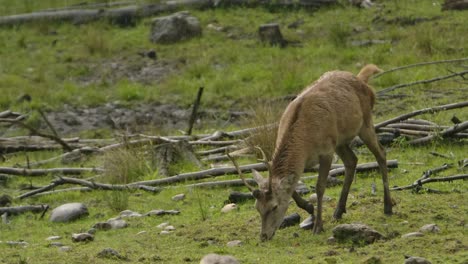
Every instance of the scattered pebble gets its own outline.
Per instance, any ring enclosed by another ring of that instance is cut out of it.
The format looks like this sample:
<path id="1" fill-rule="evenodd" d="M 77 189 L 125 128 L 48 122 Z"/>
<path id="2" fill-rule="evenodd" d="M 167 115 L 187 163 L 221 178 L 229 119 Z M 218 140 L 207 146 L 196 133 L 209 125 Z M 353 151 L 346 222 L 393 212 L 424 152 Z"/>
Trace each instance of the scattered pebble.
<path id="1" fill-rule="evenodd" d="M 108 248 L 104 249 L 96 255 L 98 256 L 96 257 L 103 258 L 115 258 L 123 260 L 127 260 L 127 258 L 121 255 L 120 254 L 119 252 L 111 248 Z"/>
<path id="2" fill-rule="evenodd" d="M 304 221 L 299 224 L 300 228 L 301 228 L 305 230 L 309 230 L 313 228 L 314 222 L 314 218 L 313 216 L 309 216 L 309 217 L 304 220 Z"/>
<path id="3" fill-rule="evenodd" d="M 174 201 L 181 201 L 185 199 L 186 195 L 182 193 L 183 194 L 178 194 L 172 197 L 171 199 Z"/>
<path id="4" fill-rule="evenodd" d="M 180 214 L 180 211 L 176 210 L 169 210 L 155 209 L 145 214 L 146 216 L 150 216 L 157 215 L 155 216 L 170 215 L 176 215 Z"/>
<path id="5" fill-rule="evenodd" d="M 48 241 L 57 240 L 58 240 L 62 238 L 61 236 L 51 236 L 45 239 Z"/>
<path id="6" fill-rule="evenodd" d="M 94 240 L 94 236 L 92 234 L 86 233 L 76 233 L 72 234 L 72 241 L 75 242 L 83 242 L 92 241 Z"/>
<path id="7" fill-rule="evenodd" d="M 243 242 L 239 240 L 235 240 L 227 242 L 227 246 L 229 247 L 233 247 L 240 246 L 244 243 Z"/>
<path id="8" fill-rule="evenodd" d="M 201 259 L 200 264 L 239 264 L 239 261 L 235 259 L 235 258 L 229 255 L 220 255 L 212 253 L 207 255 L 206 255 Z"/>
<path id="9" fill-rule="evenodd" d="M 310 202 L 314 204 L 318 203 L 317 202 L 317 194 L 315 193 L 311 195 L 309 199 Z M 324 195 L 323 198 L 323 202 L 327 202 L 332 200 L 332 198 L 328 196 Z"/>
<path id="10" fill-rule="evenodd" d="M 425 233 L 436 233 L 440 232 L 440 228 L 435 224 L 427 224 L 423 226 L 419 229 L 420 232 Z"/>
<path id="11" fill-rule="evenodd" d="M 60 252 L 66 252 L 71 251 L 72 248 L 69 246 L 61 246 L 59 249 Z"/>
<path id="12" fill-rule="evenodd" d="M 111 229 L 119 229 L 128 227 L 128 223 L 124 220 L 120 219 L 111 219 L 106 222 L 111 225 Z"/>
<path id="13" fill-rule="evenodd" d="M 112 229 L 112 227 L 111 223 L 107 222 L 99 222 L 94 225 L 93 226 L 94 229 L 99 230 L 108 230 Z"/>
<path id="14" fill-rule="evenodd" d="M 336 243 L 336 241 L 335 237 L 332 236 L 327 239 L 327 243 L 331 245 Z"/>
<path id="15" fill-rule="evenodd" d="M 24 241 L 6 241 L 6 244 L 10 246 L 17 246 L 26 247 L 30 244 Z"/>
<path id="16" fill-rule="evenodd" d="M 232 203 L 228 204 L 226 204 L 221 210 L 221 212 L 226 213 L 238 208 L 236 204 Z"/>
<path id="17" fill-rule="evenodd" d="M 121 217 L 142 217 L 143 215 L 139 213 L 131 211 L 132 210 L 126 210 L 122 211 L 119 215 Z"/>
<path id="18" fill-rule="evenodd" d="M 176 230 L 174 226 L 170 225 L 169 225 L 165 227 L 164 230 L 169 231 L 175 231 Z"/>
<path id="19" fill-rule="evenodd" d="M 432 263 L 424 258 L 420 257 L 416 257 L 412 256 L 414 257 L 407 257 L 409 258 L 405 259 L 405 262 L 403 263 L 408 264 L 430 264 Z"/>
<path id="20" fill-rule="evenodd" d="M 49 247 L 62 247 L 63 245 L 63 243 L 59 242 L 51 242 L 49 245 Z"/>
<path id="21" fill-rule="evenodd" d="M 160 232 L 161 235 L 165 235 L 173 233 L 170 231 L 164 230 Z"/>

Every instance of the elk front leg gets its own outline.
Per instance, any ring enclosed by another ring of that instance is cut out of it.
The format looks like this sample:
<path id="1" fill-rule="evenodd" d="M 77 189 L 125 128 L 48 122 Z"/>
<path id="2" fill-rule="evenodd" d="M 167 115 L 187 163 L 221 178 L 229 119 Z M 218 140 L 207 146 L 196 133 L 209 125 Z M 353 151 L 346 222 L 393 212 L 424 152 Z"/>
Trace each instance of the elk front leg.
<path id="1" fill-rule="evenodd" d="M 319 156 L 319 175 L 316 186 L 317 202 L 317 213 L 313 229 L 313 233 L 317 234 L 323 231 L 322 210 L 322 206 L 323 196 L 325 192 L 326 185 L 329 172 L 333 159 L 333 155 L 329 155 L 325 156 Z"/>
<path id="2" fill-rule="evenodd" d="M 295 191 L 294 190 L 292 197 L 298 207 L 306 211 L 312 216 L 314 215 L 314 209 L 313 205 L 305 200 Z"/>
<path id="3" fill-rule="evenodd" d="M 337 207 L 334 213 L 334 219 L 341 219 L 343 214 L 346 213 L 346 207 L 347 199 L 349 192 L 355 173 L 356 166 L 358 160 L 356 156 L 348 145 L 340 146 L 336 149 L 338 155 L 342 160 L 344 164 L 345 168 L 345 177 L 340 197 Z"/>

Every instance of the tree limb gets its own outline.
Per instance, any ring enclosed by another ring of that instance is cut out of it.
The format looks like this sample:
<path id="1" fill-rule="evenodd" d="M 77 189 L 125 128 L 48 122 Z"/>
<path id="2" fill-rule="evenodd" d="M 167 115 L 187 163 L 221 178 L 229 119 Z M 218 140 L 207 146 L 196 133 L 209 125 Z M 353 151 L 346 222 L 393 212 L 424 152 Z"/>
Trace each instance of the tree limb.
<path id="1" fill-rule="evenodd" d="M 380 73 L 373 76 L 373 78 L 377 78 L 385 74 L 387 74 L 396 71 L 410 68 L 428 65 L 440 64 L 447 63 L 460 62 L 467 61 L 468 59 L 468 58 L 459 58 L 461 59 L 442 60 L 437 61 L 425 62 L 407 65 L 390 69 L 386 71 Z"/>
<path id="2" fill-rule="evenodd" d="M 399 187 L 394 187 L 389 190 L 403 190 L 419 188 L 424 184 L 432 182 L 444 182 L 448 181 L 450 182 L 456 180 L 460 180 L 460 179 L 464 180 L 468 179 L 468 174 L 462 174 L 458 175 L 443 177 L 427 178 L 416 182 L 410 185 Z"/>
<path id="3" fill-rule="evenodd" d="M 27 212 L 40 213 L 47 209 L 49 206 L 45 204 L 43 205 L 31 205 L 12 207 L 0 207 L 0 215 L 6 213 L 9 215 L 16 215 L 21 214 Z"/>

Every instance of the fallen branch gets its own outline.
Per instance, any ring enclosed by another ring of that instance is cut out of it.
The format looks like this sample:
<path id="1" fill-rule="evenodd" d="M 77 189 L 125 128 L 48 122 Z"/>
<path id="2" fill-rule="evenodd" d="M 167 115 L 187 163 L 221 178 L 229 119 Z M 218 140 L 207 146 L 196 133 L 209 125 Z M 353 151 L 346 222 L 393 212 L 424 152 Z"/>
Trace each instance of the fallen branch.
<path id="1" fill-rule="evenodd" d="M 396 71 L 410 68 L 422 66 L 438 64 L 443 64 L 447 63 L 460 62 L 467 61 L 468 59 L 468 58 L 459 58 L 461 59 L 442 60 L 439 61 L 425 62 L 413 64 L 403 66 L 390 69 L 386 71 L 380 73 L 373 76 L 373 78 L 377 78 L 385 74 L 387 74 Z"/>
<path id="2" fill-rule="evenodd" d="M 16 215 L 21 214 L 27 212 L 40 213 L 48 209 L 49 206 L 47 205 L 25 205 L 27 206 L 7 207 L 1 207 L 0 210 L 0 215 L 2 215 L 5 213 L 7 213 L 9 215 Z"/>
<path id="3" fill-rule="evenodd" d="M 375 125 L 375 129 L 377 130 L 382 127 L 386 126 L 390 124 L 402 121 L 412 117 L 415 116 L 427 113 L 435 113 L 440 111 L 453 109 L 467 107 L 468 105 L 468 101 L 463 101 L 465 102 L 461 102 L 450 104 L 427 108 L 422 109 L 414 111 L 413 112 L 402 115 L 396 117 L 383 122 L 379 123 Z"/>
<path id="4" fill-rule="evenodd" d="M 468 69 L 467 71 L 463 71 L 454 73 L 449 75 L 441 76 L 435 78 L 408 83 L 404 84 L 400 84 L 392 86 L 376 92 L 377 96 L 383 95 L 384 94 L 390 91 L 392 91 L 396 89 L 420 84 L 425 84 L 434 82 L 444 80 L 458 76 L 464 77 L 463 76 L 468 73 Z"/>
<path id="5" fill-rule="evenodd" d="M 98 173 L 102 173 L 105 171 L 100 168 L 62 168 L 40 169 L 34 169 L 18 168 L 4 167 L 0 167 L 0 173 L 11 175 L 26 176 L 42 176 L 50 174 L 76 175 L 79 175 L 88 172 Z"/>
<path id="6" fill-rule="evenodd" d="M 427 143 L 433 140 L 434 138 L 439 137 L 444 138 L 449 137 L 458 132 L 468 129 L 468 121 L 464 121 L 466 122 L 461 123 L 449 128 L 444 130 L 439 133 L 433 133 L 427 136 L 409 141 L 408 144 L 413 145 L 419 145 Z"/>
<path id="7" fill-rule="evenodd" d="M 422 185 L 427 183 L 434 182 L 444 182 L 448 181 L 450 182 L 456 180 L 460 180 L 460 179 L 464 180 L 468 179 L 468 174 L 462 174 L 458 175 L 443 177 L 429 178 L 418 181 L 410 185 L 399 187 L 394 187 L 389 190 L 398 190 L 417 189 L 422 187 Z"/>

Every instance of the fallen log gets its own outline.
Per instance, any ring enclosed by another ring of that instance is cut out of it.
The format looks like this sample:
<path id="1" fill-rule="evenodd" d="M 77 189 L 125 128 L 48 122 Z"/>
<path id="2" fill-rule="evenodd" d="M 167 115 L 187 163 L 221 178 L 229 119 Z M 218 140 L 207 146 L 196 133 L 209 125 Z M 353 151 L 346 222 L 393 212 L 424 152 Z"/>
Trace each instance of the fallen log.
<path id="1" fill-rule="evenodd" d="M 2 215 L 5 213 L 7 213 L 9 215 L 16 215 L 21 214 L 27 212 L 40 213 L 48 209 L 49 206 L 45 204 L 43 205 L 28 205 L 24 206 L 8 207 L 0 207 L 0 215 Z"/>
<path id="2" fill-rule="evenodd" d="M 42 176 L 50 174 L 76 175 L 79 175 L 88 172 L 98 173 L 102 173 L 105 171 L 100 168 L 62 168 L 40 169 L 34 169 L 18 168 L 4 167 L 0 167 L 0 173 L 11 175 L 24 176 Z"/>
<path id="3" fill-rule="evenodd" d="M 424 137 L 412 140 L 408 142 L 408 144 L 413 145 L 419 145 L 427 143 L 433 140 L 434 138 L 439 137 L 444 138 L 449 137 L 461 131 L 468 129 L 468 121 L 459 124 L 457 124 L 452 127 L 448 128 L 444 130 L 439 133 L 433 133 Z"/>
<path id="4" fill-rule="evenodd" d="M 448 181 L 450 182 L 456 180 L 464 180 L 468 179 L 468 174 L 459 174 L 461 175 L 457 175 L 442 177 L 428 178 L 421 180 L 409 185 L 400 187 L 394 187 L 389 189 L 392 190 L 399 190 L 416 189 L 421 188 L 423 184 L 434 182 L 444 182 Z"/>

